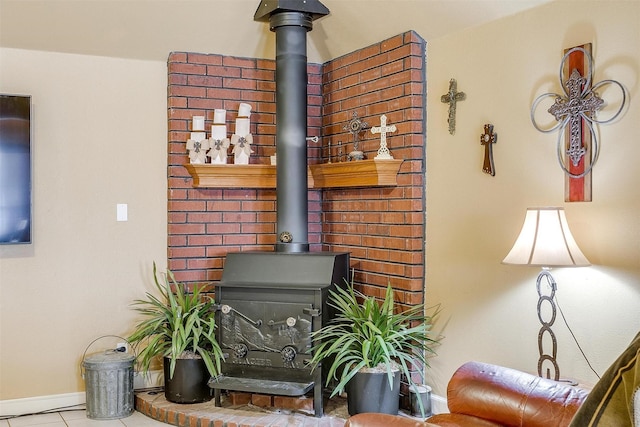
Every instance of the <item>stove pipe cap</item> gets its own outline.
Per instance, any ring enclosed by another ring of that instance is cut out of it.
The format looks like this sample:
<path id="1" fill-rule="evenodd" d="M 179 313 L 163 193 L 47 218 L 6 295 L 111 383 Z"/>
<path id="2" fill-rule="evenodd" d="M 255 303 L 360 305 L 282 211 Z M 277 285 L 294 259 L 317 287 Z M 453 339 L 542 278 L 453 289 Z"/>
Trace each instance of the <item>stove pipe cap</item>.
<path id="1" fill-rule="evenodd" d="M 317 0 L 262 0 L 259 5 L 254 15 L 254 21 L 269 22 L 271 16 L 283 12 L 300 12 L 310 15 L 312 20 L 317 19 L 330 13 L 329 9 Z"/>

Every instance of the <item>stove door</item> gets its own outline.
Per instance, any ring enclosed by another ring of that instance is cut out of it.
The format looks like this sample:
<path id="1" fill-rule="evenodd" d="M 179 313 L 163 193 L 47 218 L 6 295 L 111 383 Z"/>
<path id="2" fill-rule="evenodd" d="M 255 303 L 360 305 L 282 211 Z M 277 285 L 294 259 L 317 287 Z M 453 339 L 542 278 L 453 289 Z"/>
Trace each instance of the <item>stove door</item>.
<path id="1" fill-rule="evenodd" d="M 225 363 L 261 366 L 282 367 L 300 369 L 308 368 L 303 362 L 309 359 L 311 351 L 312 314 L 312 305 L 308 303 L 253 301 L 230 299 L 225 299 L 220 308 L 220 343 L 223 351 L 229 355 L 226 359 Z"/>

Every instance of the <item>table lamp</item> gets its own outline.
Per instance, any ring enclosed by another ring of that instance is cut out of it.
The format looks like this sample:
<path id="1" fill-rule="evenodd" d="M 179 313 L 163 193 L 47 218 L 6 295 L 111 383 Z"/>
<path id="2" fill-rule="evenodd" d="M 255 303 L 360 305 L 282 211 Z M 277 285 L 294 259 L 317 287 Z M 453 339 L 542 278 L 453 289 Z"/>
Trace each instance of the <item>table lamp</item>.
<path id="1" fill-rule="evenodd" d="M 543 377 L 543 365 L 547 365 L 546 378 L 551 378 L 557 381 L 561 378 L 556 358 L 557 354 L 557 340 L 551 328 L 556 318 L 556 305 L 554 299 L 556 288 L 556 283 L 549 271 L 551 267 L 575 267 L 590 266 L 589 262 L 577 245 L 569 229 L 564 210 L 558 207 L 545 207 L 543 208 L 528 208 L 522 228 L 511 250 L 501 263 L 506 264 L 536 266 L 543 267 L 536 281 L 536 285 L 539 298 L 537 306 L 537 314 L 542 325 L 538 335 L 539 358 L 538 363 L 538 375 Z M 547 354 L 543 348 L 543 340 L 546 333 L 552 342 L 551 354 Z M 548 320 L 543 319 L 541 309 L 544 304 L 548 304 L 552 317 Z M 547 283 L 549 292 L 541 286 L 544 279 Z M 550 374 L 553 367 L 553 376 Z"/>

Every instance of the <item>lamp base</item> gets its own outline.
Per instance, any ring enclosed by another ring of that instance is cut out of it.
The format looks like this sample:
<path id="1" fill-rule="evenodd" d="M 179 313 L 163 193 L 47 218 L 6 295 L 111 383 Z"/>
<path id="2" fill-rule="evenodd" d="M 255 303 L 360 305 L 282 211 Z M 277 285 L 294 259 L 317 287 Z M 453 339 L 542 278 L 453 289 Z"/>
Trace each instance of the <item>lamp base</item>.
<path id="1" fill-rule="evenodd" d="M 537 311 L 538 317 L 542 325 L 538 335 L 538 347 L 539 351 L 538 368 L 538 375 L 544 378 L 543 371 L 543 365 L 547 365 L 546 372 L 546 378 L 553 379 L 559 382 L 560 371 L 556 360 L 557 354 L 557 341 L 554 333 L 551 328 L 555 321 L 556 315 L 556 307 L 554 299 L 556 288 L 556 283 L 548 269 L 543 269 L 538 276 L 536 282 L 536 286 L 539 297 L 537 305 Z M 549 307 L 551 317 L 547 320 L 543 319 L 542 308 L 546 303 Z M 551 343 L 551 349 L 550 354 L 545 352 L 544 345 L 544 338 L 547 334 Z M 547 281 L 548 293 L 542 288 L 542 281 Z"/>

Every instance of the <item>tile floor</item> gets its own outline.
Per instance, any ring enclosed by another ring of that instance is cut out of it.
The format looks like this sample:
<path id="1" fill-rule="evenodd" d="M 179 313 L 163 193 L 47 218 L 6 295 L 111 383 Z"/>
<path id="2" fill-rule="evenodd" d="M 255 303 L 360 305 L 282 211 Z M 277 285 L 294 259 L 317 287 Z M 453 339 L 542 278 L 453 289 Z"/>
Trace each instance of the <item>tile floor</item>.
<path id="1" fill-rule="evenodd" d="M 34 415 L 27 415 L 4 419 L 0 418 L 0 427 L 176 427 L 172 424 L 179 422 L 185 425 L 185 420 L 179 417 L 186 418 L 186 425 L 200 426 L 203 419 L 210 426 L 236 425 L 249 426 L 306 427 L 342 427 L 348 415 L 346 411 L 346 401 L 341 400 L 338 404 L 332 401 L 325 407 L 325 416 L 321 418 L 314 417 L 312 413 L 308 414 L 288 411 L 281 411 L 268 412 L 261 408 L 244 405 L 221 407 L 215 407 L 214 401 L 197 404 L 184 405 L 171 403 L 166 401 L 163 393 L 137 393 L 136 398 L 136 407 L 141 404 L 143 409 L 134 411 L 131 415 L 123 418 L 111 420 L 97 420 L 87 418 L 84 405 L 78 406 L 76 410 L 64 410 Z M 170 415 L 176 417 L 174 421 L 168 422 L 159 421 L 160 417 L 166 417 Z"/>
<path id="2" fill-rule="evenodd" d="M 103 427 L 168 427 L 168 425 L 148 417 L 136 411 L 131 415 L 122 419 L 110 420 L 96 420 L 88 419 L 84 410 L 79 410 L 75 411 L 66 411 L 35 415 L 24 416 L 8 419 L 0 419 L 0 427 Z"/>

